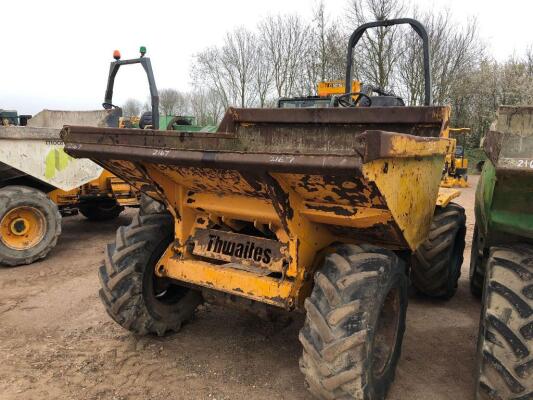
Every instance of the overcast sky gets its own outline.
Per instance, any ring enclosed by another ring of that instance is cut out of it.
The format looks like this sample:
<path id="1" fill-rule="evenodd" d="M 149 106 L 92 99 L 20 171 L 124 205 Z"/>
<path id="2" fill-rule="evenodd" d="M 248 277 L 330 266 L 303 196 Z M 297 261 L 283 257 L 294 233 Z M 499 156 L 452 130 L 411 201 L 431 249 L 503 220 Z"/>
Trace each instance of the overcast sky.
<path id="1" fill-rule="evenodd" d="M 19 0 L 3 5 L 2 20 L 0 24 L 1 49 L 0 70 L 0 108 L 17 110 L 21 113 L 35 113 L 42 109 L 99 109 L 103 100 L 108 70 L 114 48 L 121 50 L 123 58 L 137 58 L 139 45 L 146 46 L 152 62 L 158 88 L 173 87 L 183 91 L 190 88 L 189 73 L 193 55 L 207 46 L 220 43 L 225 32 L 240 25 L 252 28 L 267 14 L 299 13 L 306 18 L 310 17 L 315 0 L 185 0 L 179 1 L 95 0 L 89 1 Z M 497 60 L 503 60 L 514 53 L 521 54 L 529 44 L 533 43 L 533 0 L 412 0 L 422 9 L 450 9 L 457 23 L 462 23 L 469 17 L 477 17 L 479 24 L 480 34 Z M 121 104 L 128 96 L 144 100 L 148 94 L 146 79 L 141 68 L 130 67 L 121 70 L 116 82 L 114 103 Z M 346 8 L 349 0 L 324 0 L 331 17 L 341 15 Z"/>

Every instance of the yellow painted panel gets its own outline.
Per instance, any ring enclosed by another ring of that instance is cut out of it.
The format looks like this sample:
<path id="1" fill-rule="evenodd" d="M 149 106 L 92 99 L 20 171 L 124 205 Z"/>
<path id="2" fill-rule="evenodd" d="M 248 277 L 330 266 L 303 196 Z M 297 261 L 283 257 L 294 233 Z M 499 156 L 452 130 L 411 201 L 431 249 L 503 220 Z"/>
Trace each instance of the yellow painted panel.
<path id="1" fill-rule="evenodd" d="M 455 198 L 459 197 L 460 195 L 460 191 L 456 189 L 453 189 L 441 186 L 439 189 L 438 194 L 436 205 L 441 207 L 445 207 Z"/>
<path id="2" fill-rule="evenodd" d="M 434 212 L 444 161 L 444 153 L 438 156 L 419 158 L 393 158 L 376 160 L 363 165 L 363 173 L 370 180 L 375 182 L 382 195 L 385 199 L 389 209 L 411 250 L 415 250 L 427 237 Z"/>
<path id="3" fill-rule="evenodd" d="M 394 135 L 391 140 L 391 148 L 389 153 L 391 157 L 421 157 L 437 155 L 442 155 L 451 151 L 455 148 L 455 141 L 452 139 L 441 139 L 437 141 L 432 138 L 428 138 L 428 140 L 422 141 L 414 141 L 411 137 L 404 135 Z"/>
<path id="4" fill-rule="evenodd" d="M 164 265 L 164 269 L 156 269 L 158 275 L 171 278 L 180 281 L 186 282 L 263 302 L 281 307 L 290 307 L 294 304 L 290 296 L 293 285 L 291 281 L 277 279 L 265 276 L 261 276 L 250 272 L 196 260 L 182 260 L 172 257 L 173 252 L 169 249 L 157 265 Z"/>
<path id="5" fill-rule="evenodd" d="M 279 218 L 271 202 L 264 199 L 232 195 L 218 195 L 211 193 L 203 192 L 201 193 L 195 193 L 188 196 L 186 203 L 188 207 L 201 209 L 213 213 L 223 215 L 228 217 L 252 222 L 256 220 L 263 223 L 279 223 Z"/>
<path id="6" fill-rule="evenodd" d="M 393 220 L 390 211 L 381 209 L 361 207 L 354 207 L 332 204 L 316 203 L 306 202 L 302 214 L 308 218 L 311 222 L 323 223 L 332 225 L 361 228 L 366 228 L 371 227 L 376 224 L 383 224 Z"/>

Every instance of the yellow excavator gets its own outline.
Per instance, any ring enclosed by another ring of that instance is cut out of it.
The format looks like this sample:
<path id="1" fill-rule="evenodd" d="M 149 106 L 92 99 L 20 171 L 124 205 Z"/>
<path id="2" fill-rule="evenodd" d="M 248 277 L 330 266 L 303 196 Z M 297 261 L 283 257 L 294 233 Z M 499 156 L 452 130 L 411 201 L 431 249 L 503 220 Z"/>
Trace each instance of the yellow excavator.
<path id="1" fill-rule="evenodd" d="M 465 156 L 465 143 L 466 135 L 470 132 L 470 128 L 450 128 L 449 131 L 450 138 L 455 139 L 456 143 L 455 152 L 447 155 L 446 160 L 445 168 L 443 172 L 443 177 L 441 183 L 441 187 L 451 188 L 455 187 L 464 188 L 469 187 L 468 178 L 468 160 Z"/>

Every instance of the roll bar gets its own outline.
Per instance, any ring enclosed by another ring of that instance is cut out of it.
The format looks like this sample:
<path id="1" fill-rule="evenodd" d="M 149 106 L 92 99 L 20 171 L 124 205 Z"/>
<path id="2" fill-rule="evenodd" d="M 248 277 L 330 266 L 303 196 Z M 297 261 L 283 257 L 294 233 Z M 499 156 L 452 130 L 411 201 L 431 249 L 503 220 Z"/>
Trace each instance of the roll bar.
<path id="1" fill-rule="evenodd" d="M 147 76 L 148 80 L 151 98 L 152 120 L 152 129 L 159 130 L 159 97 L 150 60 L 148 57 L 140 57 L 142 58 L 123 60 L 118 60 L 110 63 L 110 66 L 106 91 L 105 95 L 105 99 L 103 104 L 104 108 L 109 108 L 112 103 L 113 92 L 115 77 L 121 65 L 141 64 Z"/>
<path id="2" fill-rule="evenodd" d="M 348 46 L 345 85 L 345 89 L 347 94 L 349 93 L 353 76 L 353 52 L 354 48 L 368 28 L 383 27 L 405 24 L 409 24 L 422 40 L 423 44 L 423 56 L 424 78 L 424 105 L 428 106 L 432 104 L 431 81 L 430 58 L 429 39 L 427 31 L 423 25 L 417 20 L 409 18 L 402 18 L 398 19 L 384 20 L 366 23 L 360 26 L 354 31 L 350 37 Z"/>

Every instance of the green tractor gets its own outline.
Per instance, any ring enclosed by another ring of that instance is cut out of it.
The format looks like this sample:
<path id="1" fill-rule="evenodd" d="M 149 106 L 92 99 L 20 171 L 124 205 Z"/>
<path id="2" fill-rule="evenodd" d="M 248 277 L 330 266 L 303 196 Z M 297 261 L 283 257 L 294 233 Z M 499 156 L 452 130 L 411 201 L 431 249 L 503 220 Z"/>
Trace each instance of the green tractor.
<path id="1" fill-rule="evenodd" d="M 475 206 L 476 222 L 472 245 L 470 279 L 471 290 L 474 295 L 482 296 L 482 309 L 478 342 L 478 355 L 476 387 L 476 398 L 506 400 L 533 399 L 533 106 L 514 107 L 501 106 L 498 112 L 498 117 L 485 138 L 484 147 L 488 160 L 484 165 L 477 189 Z"/>

